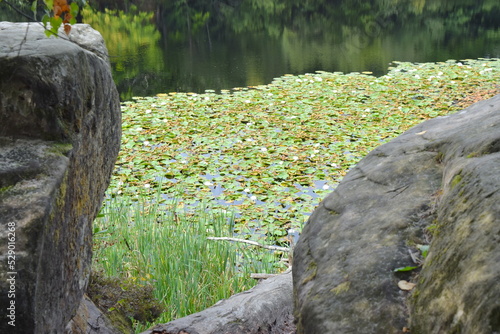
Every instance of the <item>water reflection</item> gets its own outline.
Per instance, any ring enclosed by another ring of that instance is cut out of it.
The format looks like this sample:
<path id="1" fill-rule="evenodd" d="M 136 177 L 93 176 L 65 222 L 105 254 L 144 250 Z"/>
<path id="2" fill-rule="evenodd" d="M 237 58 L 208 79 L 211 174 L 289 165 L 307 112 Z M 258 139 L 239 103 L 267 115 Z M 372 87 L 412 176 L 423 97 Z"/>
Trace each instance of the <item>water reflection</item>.
<path id="1" fill-rule="evenodd" d="M 144 1 L 137 7 L 131 6 L 128 1 L 97 0 L 92 3 L 98 11 L 87 9 L 83 12 L 83 20 L 101 32 L 105 39 L 112 58 L 114 76 L 123 100 L 136 96 L 147 96 L 174 91 L 202 92 L 207 89 L 230 89 L 234 87 L 264 84 L 286 73 L 298 74 L 322 70 L 334 72 L 370 71 L 377 75 L 384 74 L 392 60 L 421 62 L 484 57 L 500 57 L 500 3 L 496 0 L 432 0 L 375 0 L 371 1 L 319 0 L 304 1 L 294 0 L 256 1 L 248 0 L 216 0 L 212 1 L 158 0 Z M 22 20 L 4 6 L 0 6 L 0 20 Z"/>
<path id="2" fill-rule="evenodd" d="M 229 89 L 233 87 L 265 84 L 286 73 L 299 74 L 319 70 L 348 72 L 357 71 L 370 71 L 377 75 L 385 73 L 390 62 L 394 60 L 422 62 L 457 59 L 500 56 L 500 5 L 497 0 L 474 1 L 467 0 L 457 1 L 438 0 L 430 1 L 334 1 L 316 0 L 305 3 L 291 0 L 262 1 L 234 0 L 230 1 L 214 1 L 209 5 L 196 0 L 175 8 L 176 1 L 154 7 L 155 21 L 143 21 L 141 29 L 134 25 L 129 27 L 131 36 L 141 36 L 143 43 L 133 53 L 108 44 L 111 53 L 127 61 L 127 67 L 118 67 L 120 61 L 114 61 L 117 83 L 124 99 L 134 95 L 151 95 L 162 92 L 179 91 L 202 92 L 207 89 Z M 102 19 L 92 25 L 106 35 L 115 35 L 113 18 L 110 25 L 98 26 Z M 89 21 L 92 15 L 88 13 L 83 17 Z M 135 61 L 138 52 L 146 52 Z M 132 44 L 136 45 L 137 37 L 132 37 Z M 127 43 L 125 38 L 120 43 Z"/>

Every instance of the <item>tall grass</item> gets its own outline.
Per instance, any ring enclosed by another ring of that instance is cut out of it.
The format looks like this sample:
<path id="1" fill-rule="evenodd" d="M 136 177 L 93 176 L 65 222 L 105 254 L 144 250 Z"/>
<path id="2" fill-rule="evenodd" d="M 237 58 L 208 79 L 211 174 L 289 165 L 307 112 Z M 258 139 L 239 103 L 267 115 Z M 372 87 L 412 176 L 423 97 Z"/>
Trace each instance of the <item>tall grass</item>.
<path id="1" fill-rule="evenodd" d="M 153 284 L 155 296 L 166 310 L 155 322 L 162 323 L 199 311 L 212 305 L 219 300 L 254 286 L 256 282 L 248 277 L 250 272 L 277 272 L 276 255 L 263 250 L 226 242 L 206 240 L 210 236 L 233 236 L 234 218 L 230 212 L 212 210 L 206 205 L 200 204 L 193 213 L 188 213 L 178 208 L 175 202 L 160 204 L 160 196 L 154 199 L 139 196 L 139 198 L 116 197 L 108 200 L 94 226 L 94 269 L 103 272 L 105 276 L 123 278 L 140 283 Z M 136 331 L 145 330 L 150 324 L 136 324 Z"/>

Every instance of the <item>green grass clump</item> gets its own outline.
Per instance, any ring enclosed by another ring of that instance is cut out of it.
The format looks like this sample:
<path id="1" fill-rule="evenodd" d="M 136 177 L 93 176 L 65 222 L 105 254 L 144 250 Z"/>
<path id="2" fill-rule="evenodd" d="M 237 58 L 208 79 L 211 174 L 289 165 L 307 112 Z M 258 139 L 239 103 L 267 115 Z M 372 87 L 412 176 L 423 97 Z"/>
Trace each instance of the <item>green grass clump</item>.
<path id="1" fill-rule="evenodd" d="M 114 277 L 124 279 L 128 282 L 154 286 L 154 296 L 166 311 L 155 322 L 162 323 L 199 311 L 212 305 L 221 299 L 227 298 L 233 294 L 247 289 L 255 285 L 255 281 L 248 276 L 252 272 L 273 272 L 279 270 L 279 264 L 273 263 L 277 260 L 273 254 L 225 242 L 206 240 L 210 236 L 233 236 L 234 218 L 229 212 L 215 211 L 200 204 L 196 212 L 187 214 L 178 208 L 175 202 L 160 204 L 159 196 L 151 198 L 140 196 L 133 200 L 127 197 L 118 197 L 107 202 L 100 216 L 94 224 L 94 271 L 100 272 L 104 277 Z M 145 330 L 150 324 L 136 322 L 136 331 Z"/>

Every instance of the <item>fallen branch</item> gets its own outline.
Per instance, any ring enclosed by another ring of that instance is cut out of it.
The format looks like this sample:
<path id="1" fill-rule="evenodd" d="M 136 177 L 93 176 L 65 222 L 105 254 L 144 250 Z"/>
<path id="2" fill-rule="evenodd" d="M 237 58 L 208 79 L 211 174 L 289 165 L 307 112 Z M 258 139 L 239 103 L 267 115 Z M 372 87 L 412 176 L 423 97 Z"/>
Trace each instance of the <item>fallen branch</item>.
<path id="1" fill-rule="evenodd" d="M 290 273 L 292 269 L 292 267 L 289 267 L 286 271 L 281 274 L 277 274 L 259 273 L 251 273 L 250 276 L 251 278 L 256 279 L 265 279 L 280 275 Z"/>
<path id="2" fill-rule="evenodd" d="M 277 246 L 273 246 L 263 245 L 257 242 L 249 240 L 235 238 L 227 237 L 207 237 L 207 239 L 212 240 L 220 240 L 238 242 L 250 244 L 256 246 L 267 249 L 272 250 L 282 251 L 286 252 L 290 252 L 290 248 Z"/>

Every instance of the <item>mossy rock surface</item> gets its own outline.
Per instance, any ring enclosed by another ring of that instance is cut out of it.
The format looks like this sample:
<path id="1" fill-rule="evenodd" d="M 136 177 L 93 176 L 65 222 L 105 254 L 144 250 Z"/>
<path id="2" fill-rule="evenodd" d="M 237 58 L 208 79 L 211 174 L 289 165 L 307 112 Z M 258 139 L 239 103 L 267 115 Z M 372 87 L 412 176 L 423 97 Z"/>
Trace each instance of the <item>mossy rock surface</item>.
<path id="1" fill-rule="evenodd" d="M 0 22 L 0 197 L 0 225 L 16 228 L 10 237 L 7 233 L 0 234 L 0 257 L 8 259 L 8 240 L 15 246 L 15 264 L 0 261 L 0 308 L 6 309 L 14 299 L 8 296 L 7 276 L 15 272 L 16 333 L 63 333 L 79 307 L 89 279 L 92 250 L 92 223 L 100 208 L 119 151 L 121 135 L 121 115 L 118 94 L 112 78 L 105 45 L 99 33 L 86 25 L 74 25 L 68 38 L 46 38 L 44 27 L 37 23 L 22 23 Z M 4 320 L 0 325 L 0 333 L 9 333 L 14 329 Z"/>
<path id="2" fill-rule="evenodd" d="M 154 298 L 153 293 L 153 287 L 148 284 L 138 284 L 132 281 L 121 278 L 113 278 L 105 277 L 98 272 L 94 272 L 91 277 L 88 292 L 89 296 L 93 301 L 110 320 L 115 327 L 119 329 L 124 333 L 133 333 L 132 324 L 131 319 L 144 324 L 152 322 L 164 311 L 159 301 Z"/>

